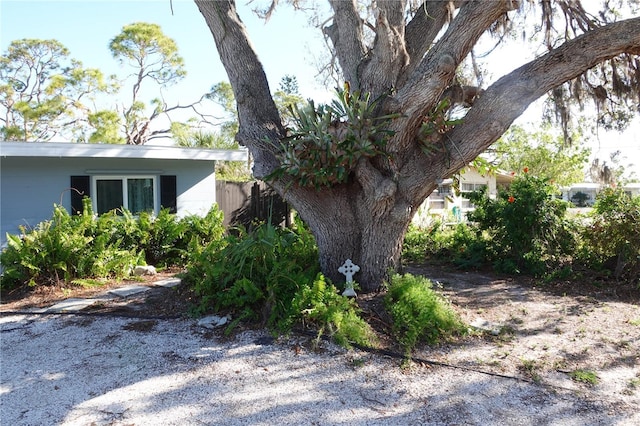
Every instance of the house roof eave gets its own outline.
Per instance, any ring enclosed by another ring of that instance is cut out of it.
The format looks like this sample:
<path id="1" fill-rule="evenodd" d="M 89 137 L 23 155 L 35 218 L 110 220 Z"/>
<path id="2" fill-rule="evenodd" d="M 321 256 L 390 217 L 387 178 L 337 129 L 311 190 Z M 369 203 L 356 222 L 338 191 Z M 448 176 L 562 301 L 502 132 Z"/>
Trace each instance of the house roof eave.
<path id="1" fill-rule="evenodd" d="M 230 150 L 176 147 L 172 146 L 146 145 L 91 144 L 46 142 L 13 142 L 1 141 L 0 146 L 0 156 L 7 158 L 16 157 L 93 158 L 122 158 L 153 159 L 183 160 L 218 161 L 246 161 L 248 157 L 247 150 Z"/>

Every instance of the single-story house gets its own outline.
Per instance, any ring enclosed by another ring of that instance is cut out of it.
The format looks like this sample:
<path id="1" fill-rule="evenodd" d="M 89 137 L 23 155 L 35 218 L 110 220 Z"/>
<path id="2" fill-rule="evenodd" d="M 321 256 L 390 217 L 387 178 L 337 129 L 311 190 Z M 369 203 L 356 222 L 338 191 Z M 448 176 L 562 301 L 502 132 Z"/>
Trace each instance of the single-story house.
<path id="1" fill-rule="evenodd" d="M 484 175 L 480 173 L 473 167 L 469 166 L 462 170 L 459 175 L 460 194 L 456 195 L 452 189 L 453 179 L 445 179 L 438 184 L 438 188 L 425 200 L 414 217 L 413 223 L 419 226 L 427 226 L 436 218 L 444 222 L 459 222 L 464 221 L 466 212 L 473 210 L 474 206 L 464 194 L 487 188 L 488 197 L 496 198 L 499 187 L 508 186 L 514 178 L 513 174 L 500 171 Z"/>
<path id="2" fill-rule="evenodd" d="M 103 213 L 123 206 L 132 212 L 147 211 L 158 213 L 161 208 L 168 208 L 180 216 L 194 214 L 205 215 L 216 201 L 215 162 L 220 160 L 233 161 L 247 161 L 246 150 L 218 150 L 145 145 L 141 146 L 105 144 L 95 144 L 20 142 L 0 142 L 0 226 L 2 247 L 6 242 L 6 233 L 18 234 L 20 225 L 31 227 L 51 218 L 54 204 L 63 205 L 71 214 L 82 210 L 82 199 L 86 196 L 91 197 L 94 212 Z"/>
<path id="3" fill-rule="evenodd" d="M 577 207 L 591 207 L 595 203 L 597 195 L 604 187 L 603 185 L 596 183 L 584 182 L 582 183 L 578 183 L 566 188 L 562 188 L 562 194 L 560 198 L 566 201 L 569 201 Z M 622 188 L 627 195 L 635 197 L 640 196 L 640 182 L 622 184 Z"/>

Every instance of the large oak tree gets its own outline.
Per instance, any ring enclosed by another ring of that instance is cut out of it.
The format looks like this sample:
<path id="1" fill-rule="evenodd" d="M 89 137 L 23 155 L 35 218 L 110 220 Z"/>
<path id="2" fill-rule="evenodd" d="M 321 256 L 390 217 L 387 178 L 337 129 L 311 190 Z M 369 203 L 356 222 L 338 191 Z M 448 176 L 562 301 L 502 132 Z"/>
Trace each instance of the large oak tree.
<path id="1" fill-rule="evenodd" d="M 548 94 L 555 102 L 560 120 L 567 125 L 570 99 L 584 99 L 585 92 L 594 96 L 600 107 L 614 97 L 638 100 L 640 81 L 640 17 L 620 20 L 609 9 L 601 14 L 589 14 L 577 0 L 426 1 L 419 5 L 405 0 L 372 2 L 365 6 L 353 0 L 328 0 L 334 16 L 323 29 L 330 42 L 342 76 L 353 98 L 380 99 L 376 104 L 366 106 L 367 117 L 355 114 L 375 131 L 365 132 L 376 148 L 361 155 L 353 154 L 348 162 L 340 165 L 343 178 L 325 181 L 323 185 L 306 185 L 295 170 L 276 174 L 271 183 L 301 215 L 316 237 L 323 273 L 338 281 L 338 268 L 348 257 L 362 268 L 356 278 L 366 292 L 375 290 L 391 270 L 398 267 L 403 237 L 416 210 L 442 179 L 457 172 L 498 139 L 532 102 Z M 237 139 L 249 149 L 255 161 L 254 176 L 264 178 L 291 164 L 284 160 L 292 141 L 274 103 L 258 54 L 254 50 L 233 1 L 194 0 L 211 31 L 237 100 L 239 127 Z M 536 20 L 535 30 L 547 52 L 505 75 L 486 88 L 460 84 L 460 70 L 484 34 L 499 31 L 524 16 Z M 343 151 L 339 137 L 353 137 L 353 128 L 344 117 L 324 129 L 329 133 L 327 151 Z M 348 95 L 342 97 L 347 109 L 355 105 Z M 374 116 L 390 116 L 394 119 L 376 121 Z M 452 120 L 451 112 L 455 110 L 462 120 Z M 373 22 L 360 12 L 369 12 Z M 610 8 L 614 2 L 608 1 L 603 7 Z M 286 53 L 289 60 L 295 52 Z"/>

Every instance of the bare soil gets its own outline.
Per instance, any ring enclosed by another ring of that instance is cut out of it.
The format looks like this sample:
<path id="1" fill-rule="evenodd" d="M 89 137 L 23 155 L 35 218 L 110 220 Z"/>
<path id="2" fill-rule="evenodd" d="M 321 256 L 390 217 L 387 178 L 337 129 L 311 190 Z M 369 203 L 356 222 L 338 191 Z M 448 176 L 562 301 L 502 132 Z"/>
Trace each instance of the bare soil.
<path id="1" fill-rule="evenodd" d="M 438 347 L 423 347 L 416 351 L 416 357 L 534 382 L 554 388 L 572 389 L 601 400 L 636 409 L 640 406 L 640 292 L 637 286 L 600 281 L 594 286 L 592 280 L 569 280 L 550 283 L 539 282 L 530 278 L 499 277 L 494 274 L 452 271 L 434 267 L 408 267 L 406 272 L 426 275 L 440 287 L 455 309 L 467 323 L 485 324 L 486 330 Z"/>
<path id="2" fill-rule="evenodd" d="M 516 381 L 534 382 L 542 386 L 583 393 L 586 397 L 626 411 L 640 408 L 640 292 L 637 287 L 601 282 L 593 286 L 594 280 L 577 280 L 544 284 L 529 278 L 500 276 L 482 272 L 463 272 L 431 266 L 419 265 L 405 268 L 405 272 L 427 276 L 450 301 L 453 307 L 467 323 L 481 325 L 468 335 L 436 346 L 423 346 L 415 349 L 412 363 L 404 364 L 426 367 L 437 365 L 511 378 Z M 184 284 L 174 288 L 155 287 L 141 295 L 121 300 L 115 299 L 90 307 L 87 313 L 120 315 L 147 319 L 188 317 L 198 299 Z M 181 271 L 172 270 L 133 282 L 109 282 L 96 288 L 50 287 L 5 295 L 0 306 L 0 313 L 48 306 L 62 299 L 73 297 L 92 297 L 113 287 L 134 284 L 152 286 L 153 281 L 172 276 Z M 393 354 L 402 354 L 390 337 L 390 324 L 382 306 L 382 293 L 358 297 L 364 313 L 380 334 L 384 350 Z M 141 320 L 139 327 L 148 325 Z"/>

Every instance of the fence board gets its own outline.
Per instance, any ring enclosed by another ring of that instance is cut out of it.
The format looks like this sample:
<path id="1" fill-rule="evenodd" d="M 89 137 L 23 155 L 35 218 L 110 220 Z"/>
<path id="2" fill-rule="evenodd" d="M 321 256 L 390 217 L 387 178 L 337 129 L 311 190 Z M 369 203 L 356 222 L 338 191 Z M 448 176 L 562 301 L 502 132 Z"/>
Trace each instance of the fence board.
<path id="1" fill-rule="evenodd" d="M 287 203 L 272 189 L 263 181 L 241 182 L 231 182 L 217 180 L 216 185 L 216 200 L 219 207 L 224 213 L 224 223 L 225 227 L 242 225 L 249 229 L 257 222 L 270 222 L 275 225 L 290 226 L 290 209 Z"/>

